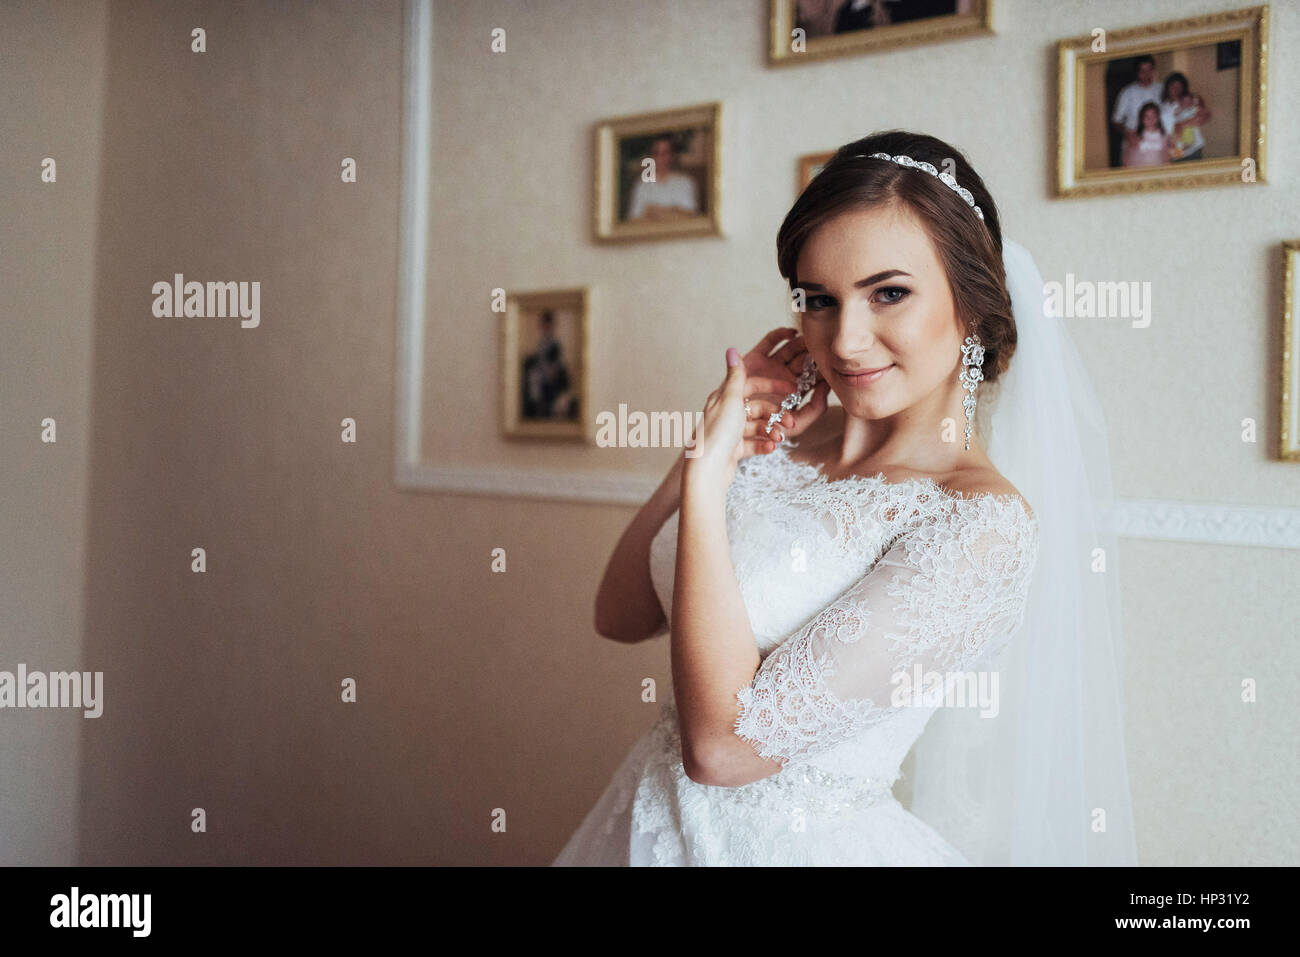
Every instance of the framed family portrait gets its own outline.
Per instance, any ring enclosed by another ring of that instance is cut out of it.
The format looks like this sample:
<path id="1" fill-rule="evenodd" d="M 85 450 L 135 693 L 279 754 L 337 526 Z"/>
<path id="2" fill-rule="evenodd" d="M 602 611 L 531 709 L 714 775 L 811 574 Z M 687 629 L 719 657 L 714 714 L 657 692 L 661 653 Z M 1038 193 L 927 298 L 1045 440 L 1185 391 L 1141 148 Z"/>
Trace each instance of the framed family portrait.
<path id="1" fill-rule="evenodd" d="M 770 29 L 769 64 L 790 64 L 992 33 L 992 0 L 769 0 Z"/>
<path id="2" fill-rule="evenodd" d="M 501 432 L 509 438 L 556 438 L 586 441 L 589 402 L 588 375 L 589 334 L 588 288 L 579 288 L 508 294 L 500 332 L 500 377 L 503 415 Z"/>
<path id="3" fill-rule="evenodd" d="M 1283 263 L 1283 323 L 1281 403 L 1280 459 L 1300 462 L 1300 313 L 1300 239 L 1286 241 L 1282 245 Z"/>
<path id="4" fill-rule="evenodd" d="M 801 194 L 835 154 L 834 150 L 804 155 L 799 158 L 798 162 L 796 186 L 796 195 Z"/>
<path id="5" fill-rule="evenodd" d="M 1114 31 L 1096 28 L 1090 36 L 1058 41 L 1057 194 L 1061 196 L 1097 195 L 1142 190 L 1265 182 L 1268 8 L 1264 6 Z"/>
<path id="6" fill-rule="evenodd" d="M 596 124 L 595 236 L 598 241 L 615 242 L 721 234 L 719 211 L 721 164 L 720 135 L 721 103 L 713 103 L 613 119 Z"/>

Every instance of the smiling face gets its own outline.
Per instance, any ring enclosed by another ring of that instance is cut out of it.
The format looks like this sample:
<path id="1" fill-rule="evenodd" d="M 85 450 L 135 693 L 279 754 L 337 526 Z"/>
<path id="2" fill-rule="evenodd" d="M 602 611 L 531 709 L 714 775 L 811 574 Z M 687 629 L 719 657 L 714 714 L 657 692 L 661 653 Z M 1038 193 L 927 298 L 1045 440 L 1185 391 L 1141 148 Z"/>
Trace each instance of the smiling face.
<path id="1" fill-rule="evenodd" d="M 810 353 L 848 414 L 867 419 L 885 418 L 913 407 L 932 406 L 934 414 L 941 415 L 960 390 L 957 381 L 961 345 L 966 333 L 957 316 L 946 273 L 931 240 L 918 219 L 903 205 L 893 205 L 841 212 L 817 228 L 800 249 L 796 272 L 799 286 L 806 291 L 806 309 L 802 316 L 802 331 Z M 882 369 L 876 374 L 852 375 Z"/>

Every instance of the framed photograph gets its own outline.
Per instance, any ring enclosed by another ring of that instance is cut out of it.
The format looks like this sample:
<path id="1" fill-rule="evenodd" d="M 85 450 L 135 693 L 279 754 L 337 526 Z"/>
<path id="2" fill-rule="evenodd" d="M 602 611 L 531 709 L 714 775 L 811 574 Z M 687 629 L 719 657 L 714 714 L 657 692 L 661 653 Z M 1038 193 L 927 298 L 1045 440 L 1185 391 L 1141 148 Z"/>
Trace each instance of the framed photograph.
<path id="1" fill-rule="evenodd" d="M 800 194 L 831 158 L 835 155 L 835 151 L 828 151 L 801 156 L 798 161 L 796 196 Z"/>
<path id="2" fill-rule="evenodd" d="M 1283 324 L 1281 402 L 1280 459 L 1300 462 L 1300 313 L 1300 239 L 1285 241 L 1281 246 L 1284 260 L 1283 277 Z"/>
<path id="3" fill-rule="evenodd" d="M 503 416 L 502 433 L 513 438 L 558 438 L 586 441 L 589 404 L 588 373 L 589 335 L 588 288 L 508 294 L 501 322 L 500 374 Z"/>
<path id="4" fill-rule="evenodd" d="M 597 123 L 595 131 L 596 149 L 595 236 L 598 241 L 627 241 L 721 234 L 719 211 L 721 103 L 708 104 L 613 119 Z"/>
<path id="5" fill-rule="evenodd" d="M 770 0 L 769 65 L 779 65 L 806 62 L 841 56 L 992 33 L 992 0 Z"/>
<path id="6" fill-rule="evenodd" d="M 1264 6 L 1115 31 L 1098 28 L 1091 35 L 1058 41 L 1057 196 L 1082 196 L 1156 189 L 1248 184 L 1265 181 L 1268 7 Z"/>

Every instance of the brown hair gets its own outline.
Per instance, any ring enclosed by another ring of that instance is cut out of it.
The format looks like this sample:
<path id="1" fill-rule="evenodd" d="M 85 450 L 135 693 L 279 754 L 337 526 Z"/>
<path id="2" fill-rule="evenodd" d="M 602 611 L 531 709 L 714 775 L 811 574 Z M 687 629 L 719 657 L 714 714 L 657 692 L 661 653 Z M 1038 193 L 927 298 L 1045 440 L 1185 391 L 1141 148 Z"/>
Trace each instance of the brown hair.
<path id="1" fill-rule="evenodd" d="M 985 185 L 961 152 L 935 137 L 898 130 L 875 133 L 841 147 L 797 199 L 782 224 L 777 237 L 778 264 L 792 291 L 799 286 L 795 268 L 804 242 L 823 223 L 844 211 L 899 203 L 919 217 L 933 243 L 946 274 L 959 321 L 978 334 L 985 351 L 983 379 L 991 384 L 1006 370 L 1018 339 L 1002 262 L 1002 239 L 997 208 Z M 960 195 L 933 175 L 869 156 L 877 152 L 907 156 L 953 174 L 959 186 L 969 190 L 984 216 L 982 220 Z"/>

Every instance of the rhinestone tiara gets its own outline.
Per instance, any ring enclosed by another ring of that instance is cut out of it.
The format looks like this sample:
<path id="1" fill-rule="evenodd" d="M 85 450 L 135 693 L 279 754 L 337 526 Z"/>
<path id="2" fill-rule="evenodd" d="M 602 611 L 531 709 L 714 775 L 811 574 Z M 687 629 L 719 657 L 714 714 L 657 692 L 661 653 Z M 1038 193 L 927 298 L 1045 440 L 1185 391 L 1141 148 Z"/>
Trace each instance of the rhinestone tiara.
<path id="1" fill-rule="evenodd" d="M 940 172 L 932 164 L 922 161 L 917 161 L 906 155 L 891 155 L 882 151 L 868 155 L 864 154 L 852 154 L 857 157 L 884 159 L 903 166 L 920 170 L 934 176 L 959 195 L 974 211 L 981 220 L 985 218 L 979 206 L 975 204 L 972 194 L 966 188 L 959 186 L 954 177 L 946 171 Z"/>

